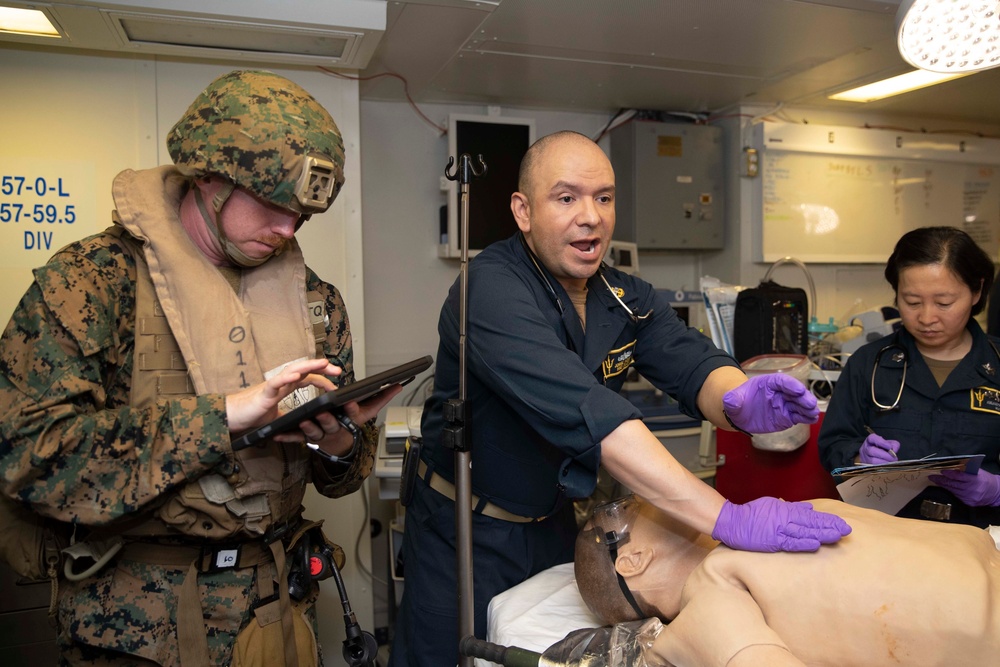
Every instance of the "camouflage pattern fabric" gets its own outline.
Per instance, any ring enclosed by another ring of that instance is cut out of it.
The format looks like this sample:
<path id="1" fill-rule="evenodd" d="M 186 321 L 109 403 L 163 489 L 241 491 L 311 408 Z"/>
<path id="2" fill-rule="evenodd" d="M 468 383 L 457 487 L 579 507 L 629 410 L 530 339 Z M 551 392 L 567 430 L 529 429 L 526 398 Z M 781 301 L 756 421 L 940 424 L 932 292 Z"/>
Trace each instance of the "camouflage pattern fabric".
<path id="1" fill-rule="evenodd" d="M 199 95 L 169 133 L 167 139 L 168 150 L 175 164 L 197 175 L 212 173 L 225 175 L 236 184 L 281 207 L 304 213 L 296 197 L 296 185 L 306 157 L 313 152 L 333 161 L 335 184 L 331 202 L 343 185 L 345 155 L 342 137 L 332 117 L 308 92 L 289 80 L 267 71 L 238 70 L 218 78 Z"/>
<path id="2" fill-rule="evenodd" d="M 163 665 L 180 665 L 176 631 L 176 593 L 186 573 L 185 568 L 166 568 L 153 565 L 121 561 L 81 583 L 62 582 L 59 618 L 59 644 L 73 648 L 66 659 L 92 660 L 104 652 L 90 650 L 86 647 L 124 646 L 129 653 Z M 228 570 L 199 577 L 210 657 L 213 665 L 227 665 L 238 632 L 256 600 L 253 568 L 241 570 Z"/>
<path id="3" fill-rule="evenodd" d="M 145 516 L 166 497 L 204 474 L 227 464 L 230 454 L 224 395 L 212 394 L 161 401 L 147 410 L 130 409 L 136 270 L 134 260 L 118 239 L 101 233 L 65 247 L 34 273 L 35 279 L 20 302 L 0 341 L 0 491 L 46 517 L 88 528 Z M 59 605 L 60 641 L 64 653 L 85 651 L 80 642 L 149 657 L 165 664 L 176 664 L 175 585 L 184 572 L 117 560 L 93 578 L 77 584 L 62 582 Z M 199 575 L 211 650 L 223 665 L 233 638 L 251 617 L 253 569 Z M 311 479 L 321 493 L 334 498 L 357 490 L 373 467 L 377 431 L 371 423 L 365 425 L 362 451 L 346 470 L 314 457 Z M 324 347 L 327 357 L 344 369 L 344 383 L 354 381 L 352 346 L 348 319 L 340 292 L 308 270 L 308 289 L 323 294 L 330 322 Z"/>
<path id="4" fill-rule="evenodd" d="M 71 647 L 62 654 L 63 665 L 114 665 L 118 667 L 129 665 L 178 665 L 179 661 L 175 635 L 176 609 L 172 593 L 184 578 L 185 570 L 131 562 L 119 563 L 93 578 L 79 584 L 65 583 L 64 599 L 71 601 L 59 612 L 60 644 Z M 213 665 L 227 665 L 238 633 L 257 601 L 254 570 L 229 570 L 199 577 L 199 590 L 205 609 L 204 615 L 210 658 Z M 101 647 L 109 642 L 100 640 L 101 634 L 113 635 L 124 627 L 136 635 L 131 656 Z M 318 630 L 314 604 L 307 604 L 306 616 L 318 637 Z M 91 610 L 87 616 L 65 613 L 76 605 Z M 86 643 L 80 641 L 82 637 L 98 637 Z"/>

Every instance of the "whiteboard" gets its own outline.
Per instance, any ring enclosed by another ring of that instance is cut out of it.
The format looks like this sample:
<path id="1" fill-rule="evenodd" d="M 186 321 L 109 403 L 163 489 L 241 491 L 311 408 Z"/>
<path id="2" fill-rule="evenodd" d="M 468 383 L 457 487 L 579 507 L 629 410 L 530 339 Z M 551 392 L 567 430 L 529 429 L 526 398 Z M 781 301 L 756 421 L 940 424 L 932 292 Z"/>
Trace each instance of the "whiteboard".
<path id="1" fill-rule="evenodd" d="M 1000 250 L 1000 170 L 992 166 L 798 153 L 767 152 L 762 161 L 763 260 L 771 262 L 790 255 L 805 262 L 886 262 L 899 236 L 915 228 L 934 225 L 956 226 L 970 233 L 991 257 L 997 258 Z"/>
<path id="2" fill-rule="evenodd" d="M 823 145 L 788 139 L 763 145 L 754 208 L 758 238 L 756 260 L 773 262 L 789 255 L 807 263 L 885 263 L 901 235 L 920 226 L 952 225 L 968 232 L 994 260 L 1000 257 L 1000 164 L 1000 152 L 990 145 L 985 153 L 964 156 L 964 162 L 955 154 L 897 150 L 904 143 L 898 138 L 885 149 L 873 140 L 861 145 L 855 133 L 850 144 L 841 133 L 839 146 L 829 133 L 822 133 Z M 776 135 L 773 129 L 764 138 Z M 798 129 L 795 139 L 803 135 Z"/>

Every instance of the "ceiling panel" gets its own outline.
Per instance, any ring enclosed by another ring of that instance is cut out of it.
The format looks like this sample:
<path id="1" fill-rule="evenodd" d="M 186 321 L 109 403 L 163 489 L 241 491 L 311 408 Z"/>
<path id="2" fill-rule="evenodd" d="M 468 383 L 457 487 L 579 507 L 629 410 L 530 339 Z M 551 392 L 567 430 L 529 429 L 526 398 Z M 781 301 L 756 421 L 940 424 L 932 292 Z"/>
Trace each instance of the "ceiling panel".
<path id="1" fill-rule="evenodd" d="M 895 49 L 894 22 L 900 0 L 333 0 L 243 1 L 237 4 L 220 0 L 55 0 L 41 4 L 67 28 L 66 47 L 176 54 L 178 47 L 194 57 L 251 56 L 256 61 L 292 62 L 361 69 L 361 99 L 427 102 L 512 105 L 611 112 L 621 108 L 716 114 L 742 103 L 870 111 L 1000 124 L 1000 69 L 867 105 L 829 101 L 825 95 L 909 70 Z M 132 43 L 112 29 L 117 15 L 156 17 L 149 25 L 191 25 L 213 30 L 223 25 L 230 40 L 228 49 L 163 44 L 152 37 Z M 297 45 L 312 44 L 301 53 L 260 52 L 263 31 L 268 41 L 284 32 Z M 337 39 L 346 52 L 341 56 L 319 53 Z M 34 6 L 34 0 L 1 0 L 5 5 Z M 2 37 L 35 43 L 42 38 Z M 247 46 L 235 39 L 245 32 Z"/>
<path id="2" fill-rule="evenodd" d="M 1000 70 L 984 72 L 962 80 L 865 106 L 828 100 L 826 94 L 910 70 L 895 49 L 894 21 L 899 0 L 503 0 L 488 4 L 459 0 L 390 2 L 390 25 L 365 74 L 392 71 L 407 79 L 411 96 L 418 102 L 490 104 L 611 111 L 622 108 L 715 113 L 741 103 L 797 105 L 1000 123 Z M 382 84 L 362 87 L 363 99 L 402 99 L 401 86 Z"/>

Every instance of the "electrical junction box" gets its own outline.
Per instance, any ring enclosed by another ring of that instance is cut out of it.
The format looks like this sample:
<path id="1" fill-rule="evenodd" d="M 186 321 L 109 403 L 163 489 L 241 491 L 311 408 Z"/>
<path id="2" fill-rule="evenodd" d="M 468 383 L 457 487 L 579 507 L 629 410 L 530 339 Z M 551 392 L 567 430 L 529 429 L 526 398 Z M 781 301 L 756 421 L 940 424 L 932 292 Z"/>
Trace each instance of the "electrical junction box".
<path id="1" fill-rule="evenodd" d="M 616 176 L 616 219 L 615 239 L 635 242 L 640 250 L 721 249 L 724 243 L 723 168 L 723 131 L 719 127 L 692 124 L 634 121 L 615 128 L 610 134 L 611 160 Z"/>

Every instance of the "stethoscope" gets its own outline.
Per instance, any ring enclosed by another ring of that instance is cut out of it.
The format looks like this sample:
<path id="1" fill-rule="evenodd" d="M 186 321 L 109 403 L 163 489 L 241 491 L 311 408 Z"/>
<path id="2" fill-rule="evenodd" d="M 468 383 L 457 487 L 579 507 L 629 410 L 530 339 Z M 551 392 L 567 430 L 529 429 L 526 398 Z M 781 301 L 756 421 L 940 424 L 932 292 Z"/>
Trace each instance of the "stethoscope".
<path id="1" fill-rule="evenodd" d="M 894 334 L 892 343 L 880 349 L 875 358 L 872 372 L 870 389 L 872 402 L 882 413 L 897 409 L 904 390 L 908 364 L 908 351 L 899 341 L 899 331 Z M 879 402 L 876 396 L 875 387 L 876 374 L 883 354 L 892 351 L 891 360 L 896 363 L 902 363 L 902 375 L 897 395 L 890 405 L 885 405 Z M 991 340 L 987 339 L 996 356 L 1000 362 L 1000 352 Z M 995 372 L 991 364 L 987 363 L 982 366 L 991 375 Z"/>
<path id="2" fill-rule="evenodd" d="M 519 236 L 522 245 L 530 258 L 538 276 L 545 286 L 547 291 L 554 301 L 561 315 L 565 314 L 565 308 L 562 302 L 547 276 L 540 266 L 538 259 L 527 243 L 522 233 Z M 653 309 L 642 315 L 637 315 L 623 302 L 618 293 L 621 290 L 617 290 L 609 284 L 604 275 L 604 263 L 602 262 L 598 270 L 598 274 L 605 285 L 616 301 L 625 311 L 633 322 L 637 323 L 650 317 L 653 313 Z"/>

